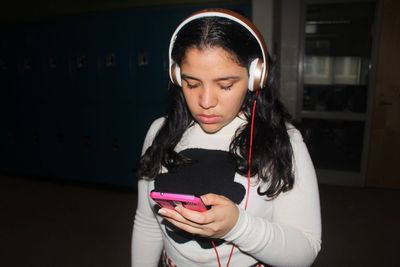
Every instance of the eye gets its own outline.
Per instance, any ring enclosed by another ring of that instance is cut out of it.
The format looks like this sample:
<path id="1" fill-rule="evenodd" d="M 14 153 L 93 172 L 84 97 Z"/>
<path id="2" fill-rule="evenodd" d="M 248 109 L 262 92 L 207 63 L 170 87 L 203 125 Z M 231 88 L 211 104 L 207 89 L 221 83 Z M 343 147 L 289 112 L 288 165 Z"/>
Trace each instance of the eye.
<path id="1" fill-rule="evenodd" d="M 194 89 L 198 87 L 199 87 L 199 83 L 191 83 L 187 81 L 185 81 L 186 85 L 186 87 L 190 89 Z"/>
<path id="2" fill-rule="evenodd" d="M 187 87 L 190 89 L 194 89 L 198 87 L 198 84 L 191 84 L 187 83 Z"/>
<path id="3" fill-rule="evenodd" d="M 227 85 L 220 85 L 220 88 L 223 90 L 231 90 L 231 89 L 233 85 L 234 84 L 231 84 Z"/>

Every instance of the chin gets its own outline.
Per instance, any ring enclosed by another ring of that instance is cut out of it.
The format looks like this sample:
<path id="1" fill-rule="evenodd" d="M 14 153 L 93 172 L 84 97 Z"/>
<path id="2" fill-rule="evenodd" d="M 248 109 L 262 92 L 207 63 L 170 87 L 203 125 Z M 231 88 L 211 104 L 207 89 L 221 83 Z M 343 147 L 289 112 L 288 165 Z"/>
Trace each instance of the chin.
<path id="1" fill-rule="evenodd" d="M 217 124 L 200 124 L 200 125 L 204 132 L 209 133 L 207 134 L 212 134 L 217 132 L 223 128 L 223 125 Z"/>

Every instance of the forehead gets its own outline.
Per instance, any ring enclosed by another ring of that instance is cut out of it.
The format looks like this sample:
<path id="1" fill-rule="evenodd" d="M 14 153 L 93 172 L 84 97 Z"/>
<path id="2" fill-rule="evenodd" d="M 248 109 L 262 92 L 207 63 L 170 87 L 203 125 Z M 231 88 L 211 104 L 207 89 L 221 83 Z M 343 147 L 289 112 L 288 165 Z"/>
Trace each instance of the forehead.
<path id="1" fill-rule="evenodd" d="M 187 57 L 193 57 L 193 54 L 212 55 L 213 57 L 217 57 L 222 58 L 233 63 L 236 63 L 237 65 L 241 65 L 236 54 L 231 51 L 230 51 L 219 46 L 194 46 L 187 49 L 186 50 L 184 56 L 182 60 L 182 64 L 188 63 L 186 62 L 191 59 Z"/>

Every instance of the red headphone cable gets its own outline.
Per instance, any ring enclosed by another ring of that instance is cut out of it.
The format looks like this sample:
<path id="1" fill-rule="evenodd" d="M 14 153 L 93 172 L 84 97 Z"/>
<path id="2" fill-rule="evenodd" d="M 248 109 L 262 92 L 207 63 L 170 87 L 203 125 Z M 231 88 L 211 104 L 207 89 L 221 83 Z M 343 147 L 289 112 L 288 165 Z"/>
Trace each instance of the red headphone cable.
<path id="1" fill-rule="evenodd" d="M 252 110 L 251 118 L 250 133 L 249 148 L 248 159 L 248 163 L 247 184 L 247 192 L 245 201 L 245 205 L 244 209 L 246 210 L 248 206 L 249 201 L 250 189 L 251 166 L 252 154 L 253 142 L 254 122 L 256 107 L 256 98 L 253 103 Z M 220 260 L 219 254 L 215 244 L 213 240 L 211 242 L 213 246 L 214 250 L 216 254 L 218 265 L 220 267 L 222 267 Z M 235 245 L 232 244 L 232 248 L 230 253 L 226 267 L 229 267 L 230 262 L 232 257 L 235 246 Z M 257 89 L 256 93 L 256 97 L 258 97 L 258 95 L 259 91 Z"/>

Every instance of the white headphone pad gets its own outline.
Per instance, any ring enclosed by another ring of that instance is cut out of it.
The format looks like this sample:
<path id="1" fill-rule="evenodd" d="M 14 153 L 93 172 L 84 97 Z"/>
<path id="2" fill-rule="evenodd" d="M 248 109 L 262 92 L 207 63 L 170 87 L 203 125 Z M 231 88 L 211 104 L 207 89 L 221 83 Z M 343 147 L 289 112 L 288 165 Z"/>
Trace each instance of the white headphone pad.
<path id="1" fill-rule="evenodd" d="M 249 67 L 249 73 L 248 88 L 250 91 L 254 91 L 255 87 L 255 82 L 257 70 L 256 69 L 258 64 L 259 58 L 255 58 L 251 63 Z M 257 88 L 257 85 L 256 86 Z"/>
<path id="2" fill-rule="evenodd" d="M 170 77 L 172 82 L 176 85 L 181 87 L 182 86 L 181 71 L 179 66 L 175 63 L 173 63 L 170 68 Z"/>

